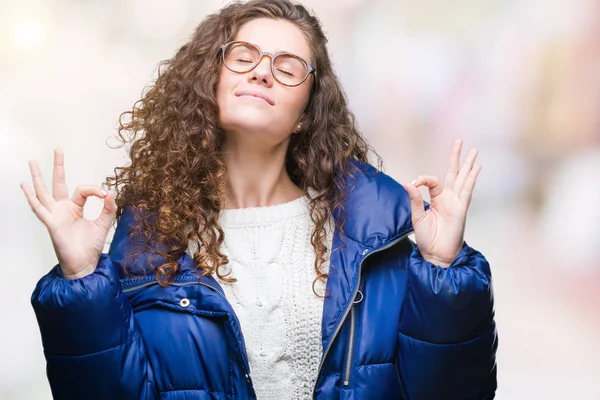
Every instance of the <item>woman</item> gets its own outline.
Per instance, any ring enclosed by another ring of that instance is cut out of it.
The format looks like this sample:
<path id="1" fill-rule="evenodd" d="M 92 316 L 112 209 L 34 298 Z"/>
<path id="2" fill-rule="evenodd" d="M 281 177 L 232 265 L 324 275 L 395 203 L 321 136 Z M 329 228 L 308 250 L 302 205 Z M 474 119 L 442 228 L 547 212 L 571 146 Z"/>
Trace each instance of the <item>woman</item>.
<path id="1" fill-rule="evenodd" d="M 117 197 L 94 186 L 79 186 L 69 200 L 62 153 L 56 150 L 52 196 L 46 191 L 37 163 L 30 162 L 35 191 L 21 185 L 36 216 L 47 226 L 60 263 L 40 280 L 31 298 L 42 336 L 51 390 L 56 399 L 334 399 L 492 399 L 496 388 L 495 350 L 497 345 L 490 271 L 486 258 L 463 242 L 466 214 L 479 169 L 473 149 L 460 167 L 461 140 L 455 142 L 443 186 L 437 177 L 425 176 L 402 186 L 367 163 L 368 146 L 357 130 L 326 51 L 326 39 L 316 18 L 286 0 L 260 0 L 230 5 L 204 19 L 193 36 L 162 69 L 156 82 L 127 115 L 132 118 L 118 130 L 131 133 L 131 164 L 106 181 L 118 191 Z M 84 203 L 89 196 L 104 198 L 104 208 L 96 222 L 82 219 Z M 114 216 L 119 221 L 108 255 L 101 252 Z M 432 205 L 424 203 L 418 186 L 428 186 Z M 416 244 L 407 238 L 414 231 Z"/>

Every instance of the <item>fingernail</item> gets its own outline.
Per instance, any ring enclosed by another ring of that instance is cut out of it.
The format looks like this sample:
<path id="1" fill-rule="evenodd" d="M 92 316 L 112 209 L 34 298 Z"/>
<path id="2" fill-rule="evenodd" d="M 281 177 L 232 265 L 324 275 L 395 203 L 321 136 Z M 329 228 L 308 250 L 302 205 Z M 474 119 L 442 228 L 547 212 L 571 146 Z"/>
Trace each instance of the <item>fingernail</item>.
<path id="1" fill-rule="evenodd" d="M 416 186 L 417 180 L 414 180 L 409 183 L 414 186 L 415 184 Z"/>
<path id="2" fill-rule="evenodd" d="M 108 193 L 104 190 L 100 190 L 102 191 L 100 193 L 104 196 L 108 195 L 106 194 Z"/>

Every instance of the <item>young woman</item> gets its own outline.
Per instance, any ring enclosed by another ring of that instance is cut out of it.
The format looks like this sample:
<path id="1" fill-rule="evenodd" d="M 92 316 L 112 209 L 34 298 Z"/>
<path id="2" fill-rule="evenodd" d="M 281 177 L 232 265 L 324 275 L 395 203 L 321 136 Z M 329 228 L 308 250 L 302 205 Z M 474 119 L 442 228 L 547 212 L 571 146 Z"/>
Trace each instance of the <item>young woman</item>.
<path id="1" fill-rule="evenodd" d="M 49 382 L 55 399 L 492 399 L 496 388 L 496 335 L 490 269 L 484 256 L 463 242 L 466 214 L 480 167 L 474 164 L 478 152 L 474 148 L 460 164 L 462 141 L 455 141 L 444 182 L 433 176 L 422 176 L 403 186 L 367 163 L 368 145 L 357 130 L 326 50 L 326 39 L 316 18 L 287 0 L 260 0 L 228 6 L 203 20 L 190 40 L 163 67 L 155 84 L 132 109 L 118 132 L 130 134 L 132 164 L 116 170 L 115 177 L 106 179 L 117 195 L 94 186 L 78 186 L 71 199 L 66 188 L 63 153 L 56 149 L 52 193 L 46 191 L 37 162 L 30 162 L 34 191 L 25 184 L 21 186 L 33 211 L 49 230 L 59 263 L 40 280 L 31 298 L 43 340 Z M 90 195 L 104 198 L 104 207 L 97 221 L 83 219 L 83 206 Z M 101 252 L 114 216 L 119 221 L 108 254 Z M 432 204 L 423 201 L 418 186 L 428 187 Z"/>

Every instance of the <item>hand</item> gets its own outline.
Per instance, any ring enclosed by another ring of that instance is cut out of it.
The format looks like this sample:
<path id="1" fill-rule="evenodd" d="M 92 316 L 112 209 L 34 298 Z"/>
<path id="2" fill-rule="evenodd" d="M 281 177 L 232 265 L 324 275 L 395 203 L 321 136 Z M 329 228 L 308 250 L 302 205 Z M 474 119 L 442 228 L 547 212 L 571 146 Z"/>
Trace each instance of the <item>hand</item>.
<path id="1" fill-rule="evenodd" d="M 54 153 L 53 187 L 53 195 L 47 192 L 37 161 L 32 159 L 29 163 L 35 194 L 24 181 L 20 185 L 33 212 L 46 227 L 50 235 L 63 277 L 70 279 L 80 278 L 93 272 L 96 267 L 103 249 L 109 229 L 117 210 L 117 206 L 111 191 L 107 192 L 102 191 L 99 186 L 78 186 L 70 200 L 65 179 L 64 156 L 61 150 L 56 149 Z M 99 217 L 93 221 L 82 218 L 85 203 L 90 195 L 104 199 L 104 207 Z"/>
<path id="2" fill-rule="evenodd" d="M 412 219 L 416 242 L 421 254 L 425 260 L 442 267 L 448 267 L 462 248 L 467 211 L 471 200 L 473 190 L 478 175 L 481 170 L 481 165 L 473 165 L 478 154 L 478 149 L 471 149 L 459 172 L 460 156 L 463 140 L 457 139 L 454 143 L 448 165 L 444 187 L 440 186 L 439 178 L 435 176 L 428 176 L 422 175 L 409 184 L 403 185 L 409 195 L 411 203 Z M 428 187 L 430 196 L 430 209 L 425 213 L 423 199 L 418 187 L 422 185 Z"/>

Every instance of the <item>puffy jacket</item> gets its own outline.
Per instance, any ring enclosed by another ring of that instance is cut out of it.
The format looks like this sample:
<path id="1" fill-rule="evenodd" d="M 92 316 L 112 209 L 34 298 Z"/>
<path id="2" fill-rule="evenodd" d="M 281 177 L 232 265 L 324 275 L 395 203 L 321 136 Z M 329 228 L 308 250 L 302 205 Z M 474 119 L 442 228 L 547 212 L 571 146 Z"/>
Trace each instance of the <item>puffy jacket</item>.
<path id="1" fill-rule="evenodd" d="M 412 231 L 410 201 L 404 188 L 387 175 L 366 164 L 354 162 L 362 172 L 347 176 L 350 189 L 346 202 L 345 247 L 331 255 L 332 268 L 326 285 L 331 295 L 325 299 L 322 320 L 323 355 L 314 392 L 316 399 L 493 399 L 496 387 L 496 363 L 497 333 L 495 329 L 490 267 L 483 255 L 466 244 L 447 269 L 426 262 L 408 236 Z M 216 280 L 211 277 L 198 278 L 193 259 L 186 254 L 180 259 L 181 268 L 174 282 L 167 289 L 158 285 L 152 273 L 140 278 L 127 278 L 123 272 L 123 258 L 135 248 L 136 239 L 128 236 L 136 210 L 128 205 L 119 221 L 108 254 L 102 254 L 96 272 L 79 279 L 64 280 L 57 265 L 38 282 L 31 298 L 41 332 L 50 386 L 55 399 L 162 399 L 167 400 L 202 399 L 255 399 L 244 340 L 237 317 Z M 159 263 L 158 256 L 144 253 L 127 262 L 130 269 L 150 271 L 148 262 Z M 333 240 L 333 249 L 342 245 L 342 235 L 336 230 Z"/>

